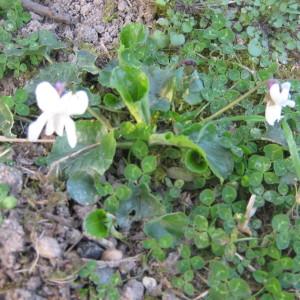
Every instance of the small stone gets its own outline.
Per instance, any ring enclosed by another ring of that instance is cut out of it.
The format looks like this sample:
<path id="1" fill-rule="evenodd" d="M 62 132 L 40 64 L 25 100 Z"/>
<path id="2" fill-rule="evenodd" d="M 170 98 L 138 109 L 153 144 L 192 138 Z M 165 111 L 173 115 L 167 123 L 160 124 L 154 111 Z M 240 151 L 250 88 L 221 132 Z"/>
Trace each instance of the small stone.
<path id="1" fill-rule="evenodd" d="M 11 217 L 5 220 L 0 227 L 0 264 L 2 268 L 6 268 L 8 269 L 12 268 L 16 266 L 16 257 L 15 252 L 20 252 L 24 250 L 24 246 L 25 242 L 24 238 L 25 234 L 22 226 L 18 222 L 15 218 Z"/>
<path id="2" fill-rule="evenodd" d="M 110 280 L 114 273 L 114 270 L 111 268 L 108 267 L 104 268 L 97 268 L 94 273 L 98 276 L 99 280 L 99 284 L 109 284 L 110 282 Z"/>
<path id="3" fill-rule="evenodd" d="M 157 287 L 157 283 L 156 279 L 153 279 L 155 278 L 145 276 L 142 281 L 144 286 L 145 287 L 147 291 L 151 292 L 152 291 Z"/>
<path id="4" fill-rule="evenodd" d="M 56 239 L 49 237 L 43 237 L 39 239 L 38 238 L 36 245 L 36 249 L 40 256 L 42 257 L 51 259 L 60 257 L 62 254 L 61 248 L 60 247 Z"/>
<path id="5" fill-rule="evenodd" d="M 130 279 L 127 284 L 124 286 L 121 297 L 121 300 L 140 300 L 144 299 L 144 287 L 142 283 L 134 279 Z"/>
<path id="6" fill-rule="evenodd" d="M 96 30 L 93 28 L 87 25 L 82 25 L 82 26 L 78 28 L 77 33 L 77 38 L 85 42 L 89 42 L 93 43 L 97 42 L 98 38 L 98 34 Z"/>
<path id="7" fill-rule="evenodd" d="M 13 167 L 8 166 L 4 164 L 0 164 L 0 183 L 9 185 L 11 189 L 12 194 L 16 195 L 17 194 L 21 192 L 22 188 L 23 181 L 22 176 L 22 172 L 17 169 Z"/>
<path id="8" fill-rule="evenodd" d="M 177 298 L 175 294 L 171 291 L 168 291 L 164 292 L 164 293 L 162 297 L 162 300 L 179 300 L 179 298 Z"/>
<path id="9" fill-rule="evenodd" d="M 101 259 L 105 261 L 114 261 L 121 260 L 123 257 L 123 253 L 120 251 L 116 249 L 109 249 L 105 250 L 102 254 L 102 255 Z"/>
<path id="10" fill-rule="evenodd" d="M 123 0 L 119 1 L 118 6 L 118 10 L 120 11 L 124 11 L 126 9 L 127 5 L 126 1 L 121 1 Z"/>
<path id="11" fill-rule="evenodd" d="M 133 272 L 135 268 L 136 270 L 137 265 L 135 261 L 124 261 L 124 262 L 120 264 L 119 269 L 119 270 L 121 273 L 122 274 L 127 274 L 131 272 L 132 270 Z"/>
<path id="12" fill-rule="evenodd" d="M 86 258 L 98 260 L 100 259 L 103 252 L 103 250 L 97 243 L 90 241 L 82 241 L 84 242 L 80 242 L 77 248 L 77 252 L 81 257 Z"/>
<path id="13" fill-rule="evenodd" d="M 39 288 L 42 284 L 41 278 L 37 276 L 36 276 L 29 278 L 29 279 L 26 284 L 26 288 L 29 290 L 34 291 Z"/>

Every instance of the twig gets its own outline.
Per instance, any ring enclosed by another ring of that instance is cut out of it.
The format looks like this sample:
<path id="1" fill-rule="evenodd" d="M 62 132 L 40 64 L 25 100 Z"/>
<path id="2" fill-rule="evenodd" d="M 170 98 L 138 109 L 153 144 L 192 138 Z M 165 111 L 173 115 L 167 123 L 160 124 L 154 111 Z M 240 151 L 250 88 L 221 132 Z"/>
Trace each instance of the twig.
<path id="1" fill-rule="evenodd" d="M 209 290 L 207 290 L 203 292 L 199 295 L 192 300 L 198 300 L 203 298 L 207 296 L 209 292 Z"/>
<path id="2" fill-rule="evenodd" d="M 116 247 L 115 246 L 114 243 L 108 240 L 103 238 L 99 239 L 93 237 L 85 233 L 83 233 L 83 237 L 84 236 L 89 239 L 94 241 L 103 247 L 108 249 L 112 249 Z"/>
<path id="3" fill-rule="evenodd" d="M 58 22 L 68 24 L 72 24 L 72 21 L 70 17 L 56 14 L 49 9 L 49 8 L 45 6 L 34 2 L 30 0 L 22 0 L 22 3 L 25 9 L 26 8 L 28 10 L 40 15 L 48 17 Z"/>
<path id="4" fill-rule="evenodd" d="M 254 272 L 257 270 L 250 264 L 248 264 L 247 267 L 249 271 Z M 235 253 L 235 257 L 236 255 L 242 262 L 244 259 L 245 258 L 238 253 Z"/>
<path id="5" fill-rule="evenodd" d="M 208 117 L 202 120 L 202 122 L 206 122 L 216 118 L 217 117 L 222 114 L 226 111 L 232 108 L 237 104 L 246 98 L 257 90 L 265 84 L 265 81 L 263 81 L 247 92 L 239 97 L 235 100 L 230 103 L 215 113 Z"/>
<path id="6" fill-rule="evenodd" d="M 56 141 L 53 139 L 40 139 L 38 140 L 33 142 L 28 140 L 29 139 L 21 138 L 9 138 L 4 136 L 0 136 L 0 142 L 17 143 L 53 143 Z"/>
<path id="7" fill-rule="evenodd" d="M 107 56 L 111 61 L 112 57 L 110 54 L 110 53 L 105 45 L 101 39 L 100 41 L 100 45 L 102 49 L 103 49 Z"/>
<path id="8" fill-rule="evenodd" d="M 98 268 L 102 269 L 107 267 L 114 268 L 118 267 L 123 263 L 135 261 L 141 260 L 139 259 L 143 256 L 140 254 L 137 255 L 132 257 L 125 258 L 120 260 L 112 261 L 95 260 L 83 258 L 81 259 L 86 262 L 92 262 L 90 261 L 96 262 Z"/>
<path id="9" fill-rule="evenodd" d="M 252 233 L 249 227 L 249 223 L 251 219 L 251 218 L 255 213 L 257 209 L 257 207 L 254 207 L 256 199 L 256 195 L 252 194 L 248 202 L 245 215 L 244 216 L 244 220 L 243 222 L 239 222 L 237 228 L 238 226 L 239 231 L 246 234 L 250 236 L 252 235 Z"/>
<path id="10" fill-rule="evenodd" d="M 51 176 L 50 175 L 57 166 L 61 163 L 69 159 L 77 156 L 83 152 L 94 148 L 101 144 L 100 142 L 98 143 L 94 143 L 96 144 L 89 145 L 77 151 L 63 157 L 59 159 L 52 163 L 47 174 L 47 177 Z"/>

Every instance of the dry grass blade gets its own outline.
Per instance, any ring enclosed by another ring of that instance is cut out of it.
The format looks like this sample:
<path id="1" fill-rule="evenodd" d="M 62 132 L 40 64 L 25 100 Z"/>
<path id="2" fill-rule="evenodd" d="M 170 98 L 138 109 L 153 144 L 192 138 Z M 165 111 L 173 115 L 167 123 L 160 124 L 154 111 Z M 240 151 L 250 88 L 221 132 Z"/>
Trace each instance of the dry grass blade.
<path id="1" fill-rule="evenodd" d="M 238 224 L 238 228 L 240 232 L 244 233 L 250 236 L 252 235 L 252 233 L 248 225 L 252 216 L 255 214 L 257 208 L 255 207 L 254 206 L 256 200 L 256 196 L 255 195 L 251 195 L 250 199 L 249 199 L 244 217 L 244 221 Z"/>

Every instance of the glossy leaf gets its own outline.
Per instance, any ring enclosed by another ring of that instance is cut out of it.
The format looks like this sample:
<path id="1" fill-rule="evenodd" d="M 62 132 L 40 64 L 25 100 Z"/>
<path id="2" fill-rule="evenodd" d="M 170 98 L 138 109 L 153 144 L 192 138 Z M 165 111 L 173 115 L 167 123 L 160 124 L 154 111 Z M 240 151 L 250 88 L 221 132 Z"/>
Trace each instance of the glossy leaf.
<path id="1" fill-rule="evenodd" d="M 112 72 L 110 80 L 110 86 L 114 88 L 118 91 L 122 98 L 125 104 L 134 118 L 139 123 L 143 122 L 148 123 L 150 122 L 150 111 L 148 95 L 149 93 L 149 82 L 147 77 L 145 73 L 134 67 L 125 66 L 123 67 L 116 67 Z"/>
<path id="2" fill-rule="evenodd" d="M 105 171 L 109 168 L 113 160 L 116 148 L 116 142 L 113 133 L 107 133 L 106 131 L 100 123 L 93 121 L 78 121 L 76 125 L 78 142 L 75 148 L 70 148 L 66 136 L 60 137 L 57 138 L 51 152 L 48 156 L 47 161 L 50 166 L 63 170 L 69 175 L 79 172 L 85 172 L 92 175 L 95 174 L 103 175 Z"/>
<path id="3" fill-rule="evenodd" d="M 176 213 L 173 213 L 162 216 L 154 219 L 145 224 L 144 229 L 145 233 L 149 236 L 158 240 L 162 238 L 163 237 L 171 235 L 176 241 L 183 237 L 184 232 L 185 228 L 189 222 L 187 217 L 184 213 L 180 212 Z"/>
<path id="4" fill-rule="evenodd" d="M 108 224 L 109 222 L 107 215 L 105 211 L 101 209 L 98 209 L 91 212 L 85 217 L 83 225 L 84 231 L 89 235 L 95 238 L 99 238 L 99 239 L 107 237 L 109 232 Z"/>
<path id="5" fill-rule="evenodd" d="M 99 198 L 98 197 L 96 187 L 95 189 L 94 179 L 92 176 L 87 173 L 79 172 L 78 172 L 71 175 L 67 182 L 67 190 L 71 198 L 81 205 L 90 205 L 96 203 Z"/>

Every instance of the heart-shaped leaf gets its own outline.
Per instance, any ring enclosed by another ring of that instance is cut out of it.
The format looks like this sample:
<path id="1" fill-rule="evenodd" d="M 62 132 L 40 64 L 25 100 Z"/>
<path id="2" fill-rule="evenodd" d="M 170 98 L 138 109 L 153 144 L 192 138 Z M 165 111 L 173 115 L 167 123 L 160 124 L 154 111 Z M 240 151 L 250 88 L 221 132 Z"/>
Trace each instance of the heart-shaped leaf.
<path id="1" fill-rule="evenodd" d="M 51 170 L 58 168 L 65 170 L 66 174 L 69 176 L 78 172 L 85 172 L 92 175 L 96 174 L 103 175 L 106 170 L 110 167 L 115 153 L 116 143 L 113 133 L 108 133 L 99 122 L 84 120 L 76 123 L 78 142 L 75 148 L 70 148 L 66 136 L 60 137 L 57 138 L 51 152 L 48 156 L 47 160 Z"/>

